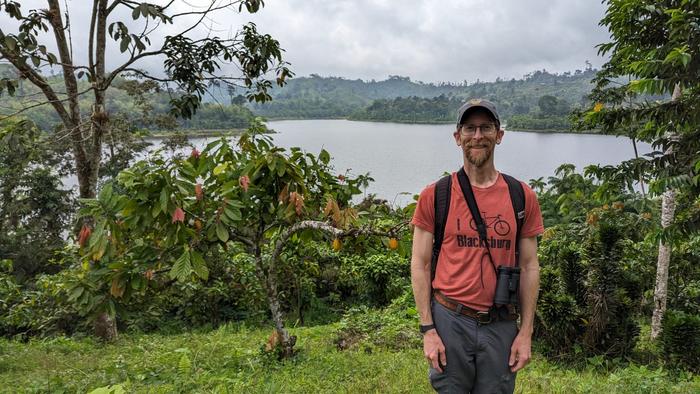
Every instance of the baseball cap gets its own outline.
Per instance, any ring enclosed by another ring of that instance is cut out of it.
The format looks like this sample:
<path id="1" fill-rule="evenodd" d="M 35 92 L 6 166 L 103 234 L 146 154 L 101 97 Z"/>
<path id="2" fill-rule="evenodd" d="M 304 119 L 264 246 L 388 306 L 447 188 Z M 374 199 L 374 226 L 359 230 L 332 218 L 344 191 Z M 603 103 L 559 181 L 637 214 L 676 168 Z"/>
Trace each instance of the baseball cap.
<path id="1" fill-rule="evenodd" d="M 475 98 L 468 101 L 461 106 L 458 111 L 457 126 L 459 126 L 462 122 L 465 114 L 469 111 L 475 108 L 482 108 L 488 111 L 495 119 L 500 126 L 500 118 L 496 109 L 495 104 L 487 100 L 483 99 Z"/>

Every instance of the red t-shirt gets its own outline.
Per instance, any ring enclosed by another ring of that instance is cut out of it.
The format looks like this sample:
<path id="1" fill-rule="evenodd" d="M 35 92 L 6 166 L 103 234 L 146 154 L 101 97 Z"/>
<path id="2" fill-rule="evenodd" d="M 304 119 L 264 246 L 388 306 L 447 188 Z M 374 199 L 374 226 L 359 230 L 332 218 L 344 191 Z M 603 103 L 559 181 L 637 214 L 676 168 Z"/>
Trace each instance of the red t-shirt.
<path id="1" fill-rule="evenodd" d="M 432 283 L 433 289 L 441 291 L 445 295 L 473 309 L 485 311 L 492 307 L 496 284 L 496 273 L 489 259 L 486 247 L 480 244 L 478 232 L 458 182 L 457 173 L 452 173 L 451 200 L 442 247 L 439 257 L 435 277 Z M 517 226 L 507 183 L 500 173 L 496 183 L 487 188 L 472 187 L 482 218 L 487 226 L 487 236 L 492 257 L 496 268 L 500 265 L 515 266 L 515 241 Z M 525 216 L 520 236 L 522 238 L 537 236 L 544 231 L 542 216 L 536 195 L 529 186 L 522 182 L 525 195 Z M 434 200 L 435 182 L 425 188 L 420 194 L 411 224 L 434 234 Z"/>

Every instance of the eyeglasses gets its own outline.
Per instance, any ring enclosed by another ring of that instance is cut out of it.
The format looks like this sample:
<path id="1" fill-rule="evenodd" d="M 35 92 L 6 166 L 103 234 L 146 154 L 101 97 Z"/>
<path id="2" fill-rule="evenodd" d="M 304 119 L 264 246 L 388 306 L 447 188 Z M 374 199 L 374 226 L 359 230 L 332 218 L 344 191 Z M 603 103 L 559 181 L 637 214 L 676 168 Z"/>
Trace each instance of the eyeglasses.
<path id="1" fill-rule="evenodd" d="M 464 136 L 474 136 L 479 128 L 481 131 L 482 135 L 488 136 L 493 135 L 496 131 L 496 126 L 492 122 L 487 124 L 475 125 L 468 125 L 462 124 L 460 128 L 460 133 Z"/>

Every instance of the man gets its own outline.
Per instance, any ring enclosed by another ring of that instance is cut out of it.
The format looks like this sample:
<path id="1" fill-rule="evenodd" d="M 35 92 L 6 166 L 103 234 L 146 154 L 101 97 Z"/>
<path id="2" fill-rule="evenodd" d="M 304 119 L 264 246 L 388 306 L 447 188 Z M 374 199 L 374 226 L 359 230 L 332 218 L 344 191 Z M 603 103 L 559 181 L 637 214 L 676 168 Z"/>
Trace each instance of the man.
<path id="1" fill-rule="evenodd" d="M 539 280 L 539 268 L 537 256 L 537 236 L 544 232 L 541 212 L 534 192 L 521 181 L 525 198 L 524 218 L 520 232 L 518 265 L 521 269 L 519 291 L 520 325 L 519 329 L 514 306 L 494 306 L 494 297 L 497 277 L 496 266 L 516 266 L 516 216 L 505 178 L 494 167 L 494 151 L 505 135 L 495 105 L 489 101 L 474 99 L 464 104 L 459 110 L 454 140 L 462 151 L 465 172 L 471 185 L 476 203 L 486 226 L 486 243 L 481 239 L 459 183 L 457 172 L 452 174 L 449 208 L 434 278 L 431 282 L 431 260 L 435 227 L 435 184 L 430 185 L 421 192 L 413 219 L 414 231 L 411 268 L 413 289 L 424 339 L 424 354 L 430 365 L 430 382 L 435 390 L 442 393 L 509 393 L 514 391 L 516 373 L 529 362 L 531 354 L 531 340 Z"/>

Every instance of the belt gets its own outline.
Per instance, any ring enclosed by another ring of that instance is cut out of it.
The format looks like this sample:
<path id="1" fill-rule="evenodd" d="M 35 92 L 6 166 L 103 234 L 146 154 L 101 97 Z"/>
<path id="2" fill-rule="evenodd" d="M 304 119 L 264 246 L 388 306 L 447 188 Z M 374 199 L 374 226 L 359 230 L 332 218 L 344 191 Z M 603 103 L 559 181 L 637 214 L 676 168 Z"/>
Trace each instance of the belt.
<path id="1" fill-rule="evenodd" d="M 453 312 L 476 319 L 479 324 L 488 324 L 492 322 L 504 320 L 511 321 L 517 320 L 519 317 L 512 306 L 504 306 L 498 307 L 494 306 L 486 311 L 479 311 L 475 310 L 448 298 L 438 291 L 434 291 L 434 297 L 435 301 Z M 500 310 L 502 308 L 507 308 L 507 314 L 502 314 Z"/>

